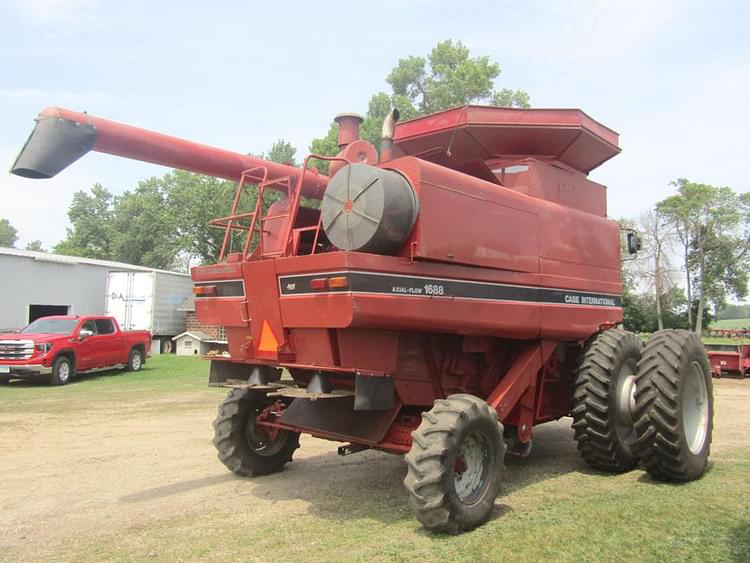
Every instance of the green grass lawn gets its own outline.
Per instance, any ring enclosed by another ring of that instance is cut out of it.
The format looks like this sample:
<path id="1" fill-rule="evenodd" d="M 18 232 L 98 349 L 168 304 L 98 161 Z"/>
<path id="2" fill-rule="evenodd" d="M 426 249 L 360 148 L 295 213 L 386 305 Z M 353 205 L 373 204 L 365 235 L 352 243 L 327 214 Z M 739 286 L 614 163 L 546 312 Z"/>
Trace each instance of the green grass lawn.
<path id="1" fill-rule="evenodd" d="M 80 538 L 59 555 L 61 559 L 134 561 L 151 560 L 179 560 L 344 561 L 575 561 L 586 560 L 627 561 L 750 561 L 750 446 L 714 454 L 708 473 L 700 480 L 680 486 L 654 482 L 641 470 L 615 476 L 595 472 L 576 462 L 559 472 L 553 458 L 540 462 L 537 454 L 524 461 L 510 460 L 510 470 L 525 476 L 500 494 L 493 519 L 477 530 L 455 537 L 428 534 L 418 525 L 406 503 L 398 468 L 385 464 L 393 474 L 367 476 L 365 469 L 357 482 L 315 487 L 316 474 L 282 475 L 289 482 L 308 483 L 314 494 L 278 485 L 272 490 L 278 510 L 269 509 L 259 526 L 251 495 L 237 496 L 237 502 L 206 513 L 190 513 L 158 519 L 147 527 L 124 528 L 121 533 L 94 541 Z M 140 373 L 112 372 L 81 378 L 60 389 L 21 381 L 0 389 L 0 411 L 43 411 L 65 413 L 84 409 L 110 409 L 114 401 L 134 409 L 150 404 L 151 417 L 158 413 L 178 394 L 181 408 L 192 400 L 205 403 L 209 394 L 223 395 L 224 390 L 207 388 L 208 363 L 192 357 L 155 356 Z M 573 456 L 575 444 L 568 445 Z"/>
<path id="2" fill-rule="evenodd" d="M 575 472 L 530 483 L 506 499 L 500 494 L 494 520 L 475 530 L 456 537 L 429 534 L 419 527 L 403 499 L 403 492 L 397 483 L 384 487 L 382 482 L 356 489 L 345 486 L 327 491 L 329 497 L 316 500 L 310 510 L 270 512 L 260 528 L 250 514 L 251 498 L 224 512 L 173 518 L 156 527 L 124 535 L 109 542 L 86 546 L 76 554 L 84 559 L 141 560 L 151 557 L 168 561 L 207 558 L 212 560 L 309 561 L 740 561 L 750 561 L 750 452 L 742 451 L 716 461 L 702 480 L 684 485 L 657 484 L 638 470 L 618 477 L 591 472 Z"/>
<path id="3" fill-rule="evenodd" d="M 158 356 L 149 357 L 142 370 L 135 373 L 117 369 L 78 376 L 65 386 L 54 387 L 40 381 L 13 380 L 9 385 L 0 387 L 0 410 L 7 412 L 17 411 L 40 410 L 59 412 L 66 410 L 77 410 L 85 406 L 89 408 L 108 408 L 112 402 L 134 404 L 144 401 L 165 399 L 176 394 L 189 399 L 190 395 L 204 398 L 206 391 L 223 394 L 225 390 L 207 389 L 209 362 L 196 357 L 186 356 Z"/>
<path id="4" fill-rule="evenodd" d="M 709 327 L 713 329 L 726 330 L 737 329 L 750 328 L 750 319 L 730 319 L 714 321 Z"/>

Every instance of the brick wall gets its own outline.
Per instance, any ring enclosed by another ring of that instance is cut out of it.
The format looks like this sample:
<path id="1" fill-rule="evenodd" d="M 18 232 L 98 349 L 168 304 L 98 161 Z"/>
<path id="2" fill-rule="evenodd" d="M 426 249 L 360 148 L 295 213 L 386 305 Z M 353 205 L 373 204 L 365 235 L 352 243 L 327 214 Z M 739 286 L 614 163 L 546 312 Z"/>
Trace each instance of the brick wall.
<path id="1" fill-rule="evenodd" d="M 187 313 L 187 331 L 192 331 L 196 330 L 204 333 L 209 336 L 210 339 L 215 340 L 226 340 L 224 327 L 215 325 L 203 325 L 198 319 L 195 312 L 192 311 Z"/>

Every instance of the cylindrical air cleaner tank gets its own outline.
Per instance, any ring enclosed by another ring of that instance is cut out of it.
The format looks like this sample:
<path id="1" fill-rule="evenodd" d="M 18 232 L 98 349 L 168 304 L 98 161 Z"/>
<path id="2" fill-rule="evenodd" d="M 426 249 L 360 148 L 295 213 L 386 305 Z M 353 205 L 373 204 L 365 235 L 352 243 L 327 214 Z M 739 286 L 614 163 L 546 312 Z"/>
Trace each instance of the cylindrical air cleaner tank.
<path id="1" fill-rule="evenodd" d="M 406 241 L 414 225 L 418 212 L 416 195 L 410 183 L 399 173 L 364 164 L 355 163 L 345 166 L 331 178 L 325 191 L 322 204 L 322 222 L 324 230 L 331 243 L 340 249 L 383 254 L 395 254 Z"/>

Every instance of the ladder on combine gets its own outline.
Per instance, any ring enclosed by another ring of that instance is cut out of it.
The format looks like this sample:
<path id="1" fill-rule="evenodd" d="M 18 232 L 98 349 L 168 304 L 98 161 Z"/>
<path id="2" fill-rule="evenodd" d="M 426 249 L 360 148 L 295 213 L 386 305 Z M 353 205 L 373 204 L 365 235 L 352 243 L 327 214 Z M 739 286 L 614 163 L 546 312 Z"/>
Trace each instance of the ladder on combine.
<path id="1" fill-rule="evenodd" d="M 230 215 L 209 221 L 209 225 L 225 229 L 218 262 L 223 262 L 230 256 L 232 248 L 232 234 L 236 231 L 244 233 L 244 240 L 241 256 L 241 260 L 250 260 L 297 255 L 301 248 L 301 241 L 308 233 L 312 233 L 312 242 L 309 254 L 315 254 L 321 240 L 322 216 L 321 214 L 313 226 L 295 227 L 301 203 L 302 182 L 310 160 L 335 161 L 348 162 L 340 157 L 328 157 L 311 154 L 306 157 L 301 172 L 293 183 L 291 176 L 268 179 L 268 169 L 264 166 L 253 167 L 243 172 L 237 185 L 231 209 Z M 268 214 L 263 211 L 264 195 L 266 188 L 272 188 L 286 195 L 286 208 Z M 253 210 L 248 212 L 240 212 L 242 196 L 245 192 L 245 188 L 257 183 L 257 199 Z M 279 234 L 275 244 L 271 245 L 264 241 L 264 235 L 270 236 L 275 233 Z M 283 222 L 280 229 L 269 229 L 268 225 L 275 221 Z M 253 245 L 255 239 L 257 244 Z"/>

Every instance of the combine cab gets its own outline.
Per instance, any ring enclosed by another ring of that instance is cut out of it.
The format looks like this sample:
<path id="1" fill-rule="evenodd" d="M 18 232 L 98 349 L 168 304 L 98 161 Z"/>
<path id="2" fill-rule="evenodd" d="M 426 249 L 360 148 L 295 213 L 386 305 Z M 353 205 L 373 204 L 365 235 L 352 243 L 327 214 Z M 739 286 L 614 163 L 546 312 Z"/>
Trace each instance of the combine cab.
<path id="1" fill-rule="evenodd" d="M 486 522 L 499 491 L 505 454 L 529 456 L 536 425 L 571 415 L 580 453 L 591 466 L 609 472 L 629 471 L 641 462 L 655 478 L 687 482 L 704 474 L 711 439 L 713 409 L 710 370 L 700 339 L 685 331 L 660 331 L 643 347 L 638 337 L 621 329 L 620 228 L 607 217 L 606 188 L 588 179 L 587 173 L 618 153 L 618 135 L 580 111 L 463 106 L 398 124 L 396 112 L 385 121 L 380 154 L 358 135 L 360 117 L 340 114 L 339 154 L 335 157 L 309 156 L 300 170 L 65 110 L 44 110 L 13 171 L 34 178 L 51 176 L 91 149 L 238 180 L 231 214 L 212 222 L 226 233 L 219 262 L 193 268 L 197 314 L 204 323 L 225 326 L 230 357 L 211 359 L 210 384 L 230 388 L 214 424 L 219 459 L 233 472 L 247 477 L 275 472 L 291 461 L 301 433 L 341 442 L 341 455 L 372 449 L 406 456 L 407 473 L 404 483 L 417 518 L 429 530 L 456 533 Z M 257 184 L 260 197 L 249 207 L 243 200 L 247 183 Z M 308 168 L 313 159 L 330 162 L 329 178 Z M 261 204 L 268 189 L 281 193 L 269 208 Z"/>

